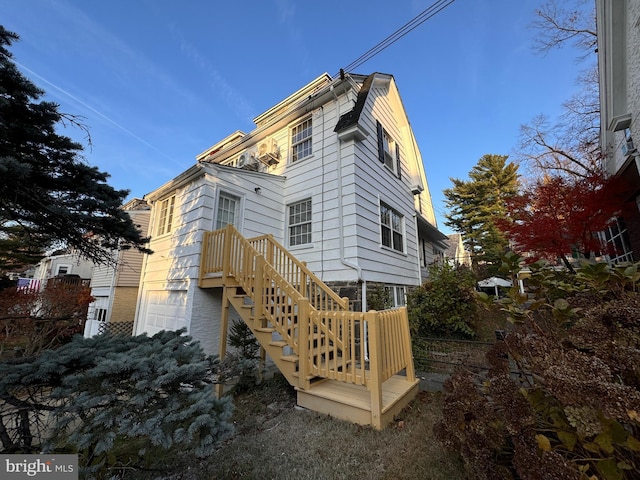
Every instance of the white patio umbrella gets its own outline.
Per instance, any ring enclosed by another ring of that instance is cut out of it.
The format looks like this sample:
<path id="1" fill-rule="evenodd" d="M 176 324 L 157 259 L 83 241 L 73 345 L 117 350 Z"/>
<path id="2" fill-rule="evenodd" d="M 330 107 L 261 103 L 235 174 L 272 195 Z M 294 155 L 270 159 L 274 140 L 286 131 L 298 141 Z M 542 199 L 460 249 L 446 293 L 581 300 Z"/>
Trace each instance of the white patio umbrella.
<path id="1" fill-rule="evenodd" d="M 497 277 L 491 277 L 486 279 L 485 279 L 478 282 L 478 286 L 481 288 L 489 288 L 493 287 L 495 290 L 495 295 L 497 299 L 499 295 L 498 291 L 498 287 L 511 287 L 513 282 Z"/>

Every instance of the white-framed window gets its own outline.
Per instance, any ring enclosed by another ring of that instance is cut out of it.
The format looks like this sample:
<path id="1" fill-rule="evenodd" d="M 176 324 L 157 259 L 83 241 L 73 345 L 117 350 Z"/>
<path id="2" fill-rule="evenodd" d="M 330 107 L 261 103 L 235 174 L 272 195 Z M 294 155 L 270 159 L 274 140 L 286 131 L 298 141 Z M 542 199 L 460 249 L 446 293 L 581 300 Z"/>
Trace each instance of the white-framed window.
<path id="1" fill-rule="evenodd" d="M 291 129 L 291 161 L 295 162 L 304 158 L 311 156 L 312 152 L 312 118 L 309 117 Z"/>
<path id="2" fill-rule="evenodd" d="M 312 239 L 312 203 L 310 198 L 288 205 L 288 212 L 289 234 L 289 246 L 293 246 L 307 244 L 311 243 Z"/>
<path id="3" fill-rule="evenodd" d="M 71 265 L 65 264 L 61 264 L 56 266 L 55 272 L 55 276 L 61 276 L 66 275 L 71 273 Z"/>
<path id="4" fill-rule="evenodd" d="M 395 173 L 395 142 L 387 132 L 383 130 L 383 142 L 384 158 L 384 162 L 385 166 Z"/>
<path id="5" fill-rule="evenodd" d="M 399 252 L 404 252 L 404 219 L 401 214 L 388 205 L 381 201 L 380 208 L 381 242 L 383 246 L 390 248 Z"/>
<path id="6" fill-rule="evenodd" d="M 107 317 L 107 309 L 103 308 L 96 308 L 94 312 L 94 317 L 95 321 L 101 322 L 105 322 Z"/>
<path id="7" fill-rule="evenodd" d="M 384 289 L 386 293 L 386 303 L 385 308 L 390 308 L 406 306 L 406 290 L 405 286 L 395 285 L 384 285 Z"/>
<path id="8" fill-rule="evenodd" d="M 220 193 L 218 203 L 216 222 L 216 229 L 224 228 L 226 225 L 230 224 L 238 226 L 237 219 L 238 221 L 239 203 L 239 198 L 226 193 Z"/>
<path id="9" fill-rule="evenodd" d="M 399 178 L 401 178 L 401 172 L 400 149 L 399 144 L 394 139 L 392 135 L 385 129 L 379 121 L 377 121 L 377 125 L 378 155 L 380 162 L 384 164 L 391 172 Z"/>
<path id="10" fill-rule="evenodd" d="M 628 236 L 626 225 L 622 217 L 618 217 L 604 232 L 601 232 L 605 242 L 610 249 L 609 255 L 611 263 L 628 262 L 633 262 L 633 255 Z"/>
<path id="11" fill-rule="evenodd" d="M 172 231 L 174 216 L 175 195 L 174 195 L 163 200 L 159 203 L 159 207 L 158 222 L 156 231 L 158 236 L 166 234 Z"/>

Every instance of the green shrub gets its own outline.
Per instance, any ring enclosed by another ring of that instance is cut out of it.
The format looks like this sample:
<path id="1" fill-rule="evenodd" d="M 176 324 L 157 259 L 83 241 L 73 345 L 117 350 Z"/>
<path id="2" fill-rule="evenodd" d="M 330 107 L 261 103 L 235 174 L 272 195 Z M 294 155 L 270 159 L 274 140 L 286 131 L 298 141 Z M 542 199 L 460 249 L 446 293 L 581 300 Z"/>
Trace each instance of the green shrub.
<path id="1" fill-rule="evenodd" d="M 258 385 L 262 379 L 262 374 L 259 353 L 260 345 L 251 330 L 243 320 L 235 320 L 231 325 L 229 330 L 228 343 L 233 350 L 227 353 L 220 366 L 220 369 L 223 374 L 222 382 L 227 383 L 234 382 L 232 393 L 239 393 L 249 391 Z"/>
<path id="2" fill-rule="evenodd" d="M 463 266 L 453 266 L 447 263 L 432 265 L 429 272 L 429 279 L 421 286 L 416 288 L 409 292 L 407 300 L 408 315 L 413 335 L 426 336 L 472 337 L 475 335 L 473 325 L 474 317 L 478 307 L 475 292 L 475 279 L 473 273 L 467 268 Z"/>
<path id="3" fill-rule="evenodd" d="M 367 309 L 379 311 L 391 308 L 393 304 L 390 290 L 384 287 L 385 286 L 380 284 L 376 284 L 367 289 Z"/>

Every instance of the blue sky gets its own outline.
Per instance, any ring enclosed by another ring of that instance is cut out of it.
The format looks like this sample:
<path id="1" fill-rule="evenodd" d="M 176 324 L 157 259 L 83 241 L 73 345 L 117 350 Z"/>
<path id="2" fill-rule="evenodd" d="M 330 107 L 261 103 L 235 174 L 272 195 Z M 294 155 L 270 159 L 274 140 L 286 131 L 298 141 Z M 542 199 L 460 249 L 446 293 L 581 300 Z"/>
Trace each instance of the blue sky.
<path id="1" fill-rule="evenodd" d="M 92 146 L 85 149 L 86 161 L 111 175 L 109 183 L 116 188 L 130 190 L 130 197 L 142 197 L 194 164 L 196 155 L 236 130 L 253 131 L 252 119 L 324 72 L 334 75 L 431 5 L 433 0 L 360 1 L 346 0 L 301 1 L 287 0 L 247 0 L 243 2 L 140 0 L 113 0 L 106 2 L 79 0 L 0 0 L 1 24 L 22 37 L 11 49 L 22 73 L 47 92 L 47 98 L 59 104 L 62 112 L 80 115 L 91 132 Z M 354 71 L 365 75 L 374 71 L 394 74 L 421 151 L 440 229 L 450 234 L 443 222 L 444 200 L 442 190 L 451 186 L 450 177 L 465 179 L 482 155 L 489 153 L 511 155 L 518 144 L 520 127 L 541 113 L 556 118 L 562 105 L 576 90 L 577 73 L 586 66 L 575 62 L 576 52 L 567 47 L 541 56 L 532 49 L 535 31 L 529 28 L 540 0 L 458 0 Z M 62 133 L 80 141 L 82 132 L 68 128 Z"/>

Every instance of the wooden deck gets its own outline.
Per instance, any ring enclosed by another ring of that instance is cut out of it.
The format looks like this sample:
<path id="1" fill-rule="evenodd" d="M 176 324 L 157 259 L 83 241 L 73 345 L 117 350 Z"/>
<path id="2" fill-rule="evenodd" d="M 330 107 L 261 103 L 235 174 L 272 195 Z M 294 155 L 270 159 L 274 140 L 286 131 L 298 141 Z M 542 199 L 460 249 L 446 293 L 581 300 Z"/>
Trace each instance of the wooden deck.
<path id="1" fill-rule="evenodd" d="M 362 425 L 372 425 L 372 417 L 371 393 L 366 387 L 333 380 L 324 380 L 313 384 L 312 388 L 307 391 L 297 388 L 297 402 L 299 406 L 343 420 Z M 380 422 L 382 428 L 388 425 L 415 397 L 418 392 L 419 380 L 408 382 L 406 376 L 396 375 L 382 383 L 382 408 Z"/>

